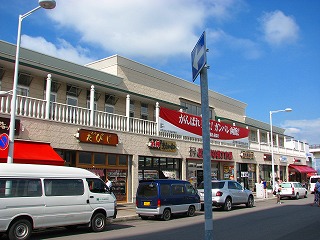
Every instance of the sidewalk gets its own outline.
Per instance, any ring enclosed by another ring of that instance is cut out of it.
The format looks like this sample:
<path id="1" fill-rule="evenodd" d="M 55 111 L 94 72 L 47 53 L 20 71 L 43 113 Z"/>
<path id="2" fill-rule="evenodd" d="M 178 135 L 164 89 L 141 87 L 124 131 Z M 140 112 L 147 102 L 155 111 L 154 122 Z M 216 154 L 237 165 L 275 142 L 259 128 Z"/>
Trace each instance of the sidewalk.
<path id="1" fill-rule="evenodd" d="M 118 210 L 116 219 L 112 219 L 111 222 L 117 222 L 131 220 L 139 219 L 139 217 L 136 213 L 136 205 L 133 203 L 120 203 L 122 204 L 118 204 L 117 209 Z M 255 202 L 259 202 L 262 201 L 275 199 L 275 195 L 274 197 L 271 192 L 268 194 L 268 198 L 256 198 L 256 196 L 254 196 L 255 198 Z"/>
<path id="2" fill-rule="evenodd" d="M 139 219 L 139 217 L 136 213 L 136 205 L 133 203 L 122 203 L 117 205 L 117 216 L 116 218 L 111 220 L 111 222 L 115 222 L 124 221 L 130 220 Z"/>

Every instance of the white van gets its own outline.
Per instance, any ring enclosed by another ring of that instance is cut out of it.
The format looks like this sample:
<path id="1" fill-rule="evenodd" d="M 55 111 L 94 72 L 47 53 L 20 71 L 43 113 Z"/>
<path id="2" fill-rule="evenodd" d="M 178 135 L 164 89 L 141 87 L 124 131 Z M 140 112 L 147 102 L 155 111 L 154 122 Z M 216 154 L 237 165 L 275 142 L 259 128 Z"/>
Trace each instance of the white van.
<path id="1" fill-rule="evenodd" d="M 309 188 L 310 186 L 309 190 L 312 192 L 310 193 L 314 193 L 315 184 L 318 180 L 320 177 L 320 175 L 313 175 L 315 176 L 311 176 L 309 182 Z"/>
<path id="2" fill-rule="evenodd" d="M 0 163 L 0 233 L 7 233 L 9 240 L 24 240 L 28 239 L 34 229 L 60 226 L 64 226 L 71 229 L 79 225 L 88 225 L 93 231 L 98 232 L 105 230 L 107 218 L 115 218 L 117 213 L 116 206 L 116 198 L 108 189 L 103 181 L 93 173 L 84 169 L 78 168 L 57 166 L 24 164 L 14 164 Z"/>

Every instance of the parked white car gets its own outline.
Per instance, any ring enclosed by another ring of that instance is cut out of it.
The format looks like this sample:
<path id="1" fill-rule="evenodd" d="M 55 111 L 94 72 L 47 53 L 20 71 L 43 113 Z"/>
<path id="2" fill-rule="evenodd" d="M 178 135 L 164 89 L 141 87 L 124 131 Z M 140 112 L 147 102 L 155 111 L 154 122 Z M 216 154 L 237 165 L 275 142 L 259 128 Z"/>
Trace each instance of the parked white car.
<path id="1" fill-rule="evenodd" d="M 223 210 L 230 211 L 234 205 L 244 204 L 248 207 L 254 207 L 254 197 L 252 191 L 246 189 L 239 183 L 233 180 L 213 180 L 212 183 L 212 205 L 218 207 L 223 207 Z M 204 186 L 202 182 L 198 187 L 198 192 L 200 196 L 201 210 L 203 210 L 204 206 Z"/>
<path id="2" fill-rule="evenodd" d="M 309 182 L 309 189 L 312 195 L 313 193 L 314 195 L 314 190 L 316 182 L 317 182 L 320 177 L 320 175 L 313 175 L 315 176 L 311 176 Z"/>
<path id="3" fill-rule="evenodd" d="M 280 196 L 280 198 L 287 197 L 297 199 L 302 198 L 306 198 L 307 196 L 307 189 L 299 182 L 282 182 L 280 185 L 281 189 Z"/>

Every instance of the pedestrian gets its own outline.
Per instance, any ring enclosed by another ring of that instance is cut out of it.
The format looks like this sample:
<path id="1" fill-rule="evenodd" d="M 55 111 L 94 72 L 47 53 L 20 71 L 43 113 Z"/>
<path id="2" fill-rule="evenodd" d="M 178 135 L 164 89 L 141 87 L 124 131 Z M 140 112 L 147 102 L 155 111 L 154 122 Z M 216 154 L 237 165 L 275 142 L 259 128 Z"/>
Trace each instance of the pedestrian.
<path id="1" fill-rule="evenodd" d="M 319 178 L 315 185 L 314 192 L 314 196 L 315 194 L 314 199 L 314 204 L 318 206 L 319 208 L 320 206 L 320 178 Z"/>
<path id="2" fill-rule="evenodd" d="M 112 182 L 107 178 L 109 177 L 106 177 L 106 186 L 107 186 L 110 191 L 112 187 Z"/>
<path id="3" fill-rule="evenodd" d="M 316 186 L 314 188 L 314 202 L 310 205 L 312 206 L 316 205 L 317 207 L 319 204 L 318 190 Z"/>
<path id="4" fill-rule="evenodd" d="M 277 202 L 275 203 L 280 204 L 281 204 L 281 200 L 280 202 L 281 198 L 280 195 L 281 191 L 281 187 L 279 181 L 278 177 L 277 179 L 276 177 L 274 187 L 274 192 L 277 198 Z"/>
<path id="5" fill-rule="evenodd" d="M 264 192 L 264 198 L 267 198 L 267 183 L 264 178 L 262 181 Z"/>

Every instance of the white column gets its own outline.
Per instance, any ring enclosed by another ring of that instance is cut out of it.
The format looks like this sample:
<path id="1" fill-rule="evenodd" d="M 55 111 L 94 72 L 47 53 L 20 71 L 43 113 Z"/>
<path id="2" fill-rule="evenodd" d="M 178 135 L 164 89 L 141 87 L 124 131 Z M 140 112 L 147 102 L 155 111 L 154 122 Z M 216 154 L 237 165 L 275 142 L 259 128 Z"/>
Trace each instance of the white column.
<path id="1" fill-rule="evenodd" d="M 52 80 L 51 78 L 51 74 L 49 74 L 47 75 L 46 84 L 46 100 L 45 98 L 46 104 L 45 115 L 45 119 L 48 120 L 50 115 L 50 103 L 51 87 Z"/>
<path id="2" fill-rule="evenodd" d="M 261 130 L 257 129 L 257 139 L 259 146 L 259 150 L 261 150 L 261 142 L 260 131 Z"/>
<path id="3" fill-rule="evenodd" d="M 95 90 L 94 85 L 91 85 L 90 94 L 90 126 L 93 126 L 94 124 L 94 100 Z"/>
<path id="4" fill-rule="evenodd" d="M 159 115 L 160 111 L 159 102 L 156 102 L 156 122 L 157 126 L 156 135 L 159 136 L 160 125 L 159 121 L 160 123 L 159 119 L 160 121 Z"/>
<path id="5" fill-rule="evenodd" d="M 127 131 L 129 131 L 130 123 L 129 119 L 130 115 L 130 95 L 128 94 L 126 98 L 126 112 L 127 124 L 126 129 L 127 127 Z"/>

